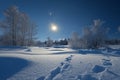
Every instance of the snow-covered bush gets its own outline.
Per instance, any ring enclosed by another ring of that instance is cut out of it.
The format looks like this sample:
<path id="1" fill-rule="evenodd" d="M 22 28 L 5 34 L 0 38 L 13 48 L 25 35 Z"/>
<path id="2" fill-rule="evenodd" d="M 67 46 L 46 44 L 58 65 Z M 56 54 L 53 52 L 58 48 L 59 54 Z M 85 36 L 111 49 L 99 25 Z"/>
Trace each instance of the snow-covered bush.
<path id="1" fill-rule="evenodd" d="M 85 27 L 83 30 L 83 35 L 80 39 L 77 33 L 73 33 L 70 40 L 69 39 L 69 43 L 70 47 L 75 48 L 98 48 L 102 46 L 104 46 L 105 41 L 107 37 L 107 31 L 106 27 L 105 29 L 103 24 L 104 22 L 98 19 L 99 20 L 94 20 L 93 26 L 92 24 L 90 27 Z"/>

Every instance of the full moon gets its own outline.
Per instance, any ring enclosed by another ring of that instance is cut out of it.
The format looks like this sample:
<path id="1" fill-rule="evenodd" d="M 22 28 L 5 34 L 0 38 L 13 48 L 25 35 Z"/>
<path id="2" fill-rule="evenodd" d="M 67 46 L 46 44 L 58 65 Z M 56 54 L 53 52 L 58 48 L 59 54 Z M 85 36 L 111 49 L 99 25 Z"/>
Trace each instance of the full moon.
<path id="1" fill-rule="evenodd" d="M 53 24 L 51 24 L 51 27 L 50 27 L 52 31 L 56 32 L 58 29 L 57 25 Z"/>

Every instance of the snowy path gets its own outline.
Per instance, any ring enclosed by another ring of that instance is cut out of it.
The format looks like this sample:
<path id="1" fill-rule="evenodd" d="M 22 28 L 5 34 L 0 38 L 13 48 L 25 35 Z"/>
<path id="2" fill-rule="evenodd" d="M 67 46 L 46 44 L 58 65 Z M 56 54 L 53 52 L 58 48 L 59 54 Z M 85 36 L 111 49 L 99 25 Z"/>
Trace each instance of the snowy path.
<path id="1" fill-rule="evenodd" d="M 6 73 L 6 74 L 10 75 L 5 77 L 7 78 L 2 78 L 2 76 L 0 75 L 0 80 L 6 80 L 4 79 L 11 80 L 120 80 L 120 57 L 110 56 L 106 56 L 99 54 L 78 54 L 77 51 L 65 48 L 37 48 L 33 47 L 35 48 L 31 48 L 32 52 L 26 52 L 26 50 L 14 51 L 16 50 L 8 51 L 9 52 L 2 50 L 4 51 L 0 51 L 0 64 L 4 62 L 2 59 L 7 59 L 3 67 L 7 67 L 5 69 L 7 69 L 8 67 L 14 67 L 9 69 L 13 69 L 14 73 Z M 16 65 L 23 65 L 24 62 L 24 66 L 19 67 L 15 72 L 14 69 L 15 68 L 18 66 Z M 10 64 L 7 66 L 6 65 L 9 62 L 7 61 L 8 59 Z M 14 57 L 17 61 L 16 62 L 12 60 L 14 60 Z M 1 65 L 0 67 L 0 71 L 2 69 Z M 0 73 L 1 75 L 2 73 L 1 71 Z M 19 64 L 14 64 L 17 63 Z M 8 58 L 9 57 L 11 58 Z"/>

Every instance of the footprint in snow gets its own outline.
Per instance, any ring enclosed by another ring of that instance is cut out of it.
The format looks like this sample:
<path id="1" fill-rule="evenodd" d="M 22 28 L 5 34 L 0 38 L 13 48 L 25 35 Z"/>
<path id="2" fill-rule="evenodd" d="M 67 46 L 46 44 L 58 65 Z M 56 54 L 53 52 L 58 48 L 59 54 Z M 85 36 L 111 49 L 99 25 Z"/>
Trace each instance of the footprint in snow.
<path id="1" fill-rule="evenodd" d="M 32 52 L 32 50 L 31 49 L 27 49 L 26 52 Z"/>
<path id="2" fill-rule="evenodd" d="M 61 62 L 61 73 L 63 73 L 65 71 L 70 69 L 71 64 L 70 63 L 72 59 L 73 55 L 68 56 L 70 57 L 65 58 L 65 61 L 63 62 Z"/>
<path id="3" fill-rule="evenodd" d="M 59 66 L 54 69 L 45 77 L 43 76 L 37 79 L 38 80 L 52 80 L 59 74 L 61 74 L 65 71 L 69 69 L 71 64 L 70 63 L 71 59 L 72 60 L 73 55 L 68 56 L 70 57 L 65 58 L 65 61 L 63 62 L 61 62 L 60 66 Z"/>
<path id="4" fill-rule="evenodd" d="M 66 63 L 62 66 L 61 67 L 61 71 L 59 72 L 63 73 L 65 71 L 69 70 L 71 65 L 70 63 Z"/>
<path id="5" fill-rule="evenodd" d="M 56 68 L 50 72 L 50 74 L 46 76 L 44 80 L 53 80 L 53 78 L 59 74 L 61 69 L 62 68 L 58 67 Z"/>
<path id="6" fill-rule="evenodd" d="M 41 77 L 36 80 L 44 80 L 45 78 L 45 76 L 41 76 Z"/>
<path id="7" fill-rule="evenodd" d="M 105 67 L 99 65 L 95 65 L 92 70 L 94 73 L 99 73 L 104 71 L 105 69 Z"/>
<path id="8" fill-rule="evenodd" d="M 103 61 L 103 65 L 106 66 L 112 66 L 111 60 L 106 59 L 102 59 Z"/>
<path id="9" fill-rule="evenodd" d="M 68 61 L 68 62 L 72 60 L 73 55 L 68 56 L 70 57 L 65 58 L 66 60 L 64 61 Z"/>
<path id="10" fill-rule="evenodd" d="M 99 80 L 97 79 L 90 74 L 85 74 L 83 75 L 78 75 L 75 80 Z"/>

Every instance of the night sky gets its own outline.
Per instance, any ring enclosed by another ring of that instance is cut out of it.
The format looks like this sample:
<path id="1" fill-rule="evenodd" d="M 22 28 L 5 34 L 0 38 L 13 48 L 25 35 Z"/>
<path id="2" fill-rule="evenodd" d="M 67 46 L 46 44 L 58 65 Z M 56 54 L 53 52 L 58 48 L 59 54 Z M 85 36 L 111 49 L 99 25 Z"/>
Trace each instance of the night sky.
<path id="1" fill-rule="evenodd" d="M 120 31 L 119 33 L 118 28 L 120 25 L 120 0 L 0 0 L 0 20 L 3 20 L 4 18 L 3 14 L 4 10 L 10 6 L 15 5 L 19 8 L 20 11 L 24 12 L 29 15 L 32 20 L 39 26 L 37 38 L 43 41 L 44 39 L 45 41 L 48 36 L 55 40 L 56 39 L 61 39 L 70 37 L 71 33 L 74 32 L 78 32 L 81 37 L 82 33 L 82 30 L 84 27 L 89 25 L 93 23 L 93 20 L 98 19 L 100 19 L 106 22 L 106 27 L 109 27 L 110 29 L 110 37 L 117 38 L 115 37 L 120 38 Z M 49 28 L 49 27 L 52 22 L 58 26 L 58 31 L 56 32 L 51 31 Z"/>

